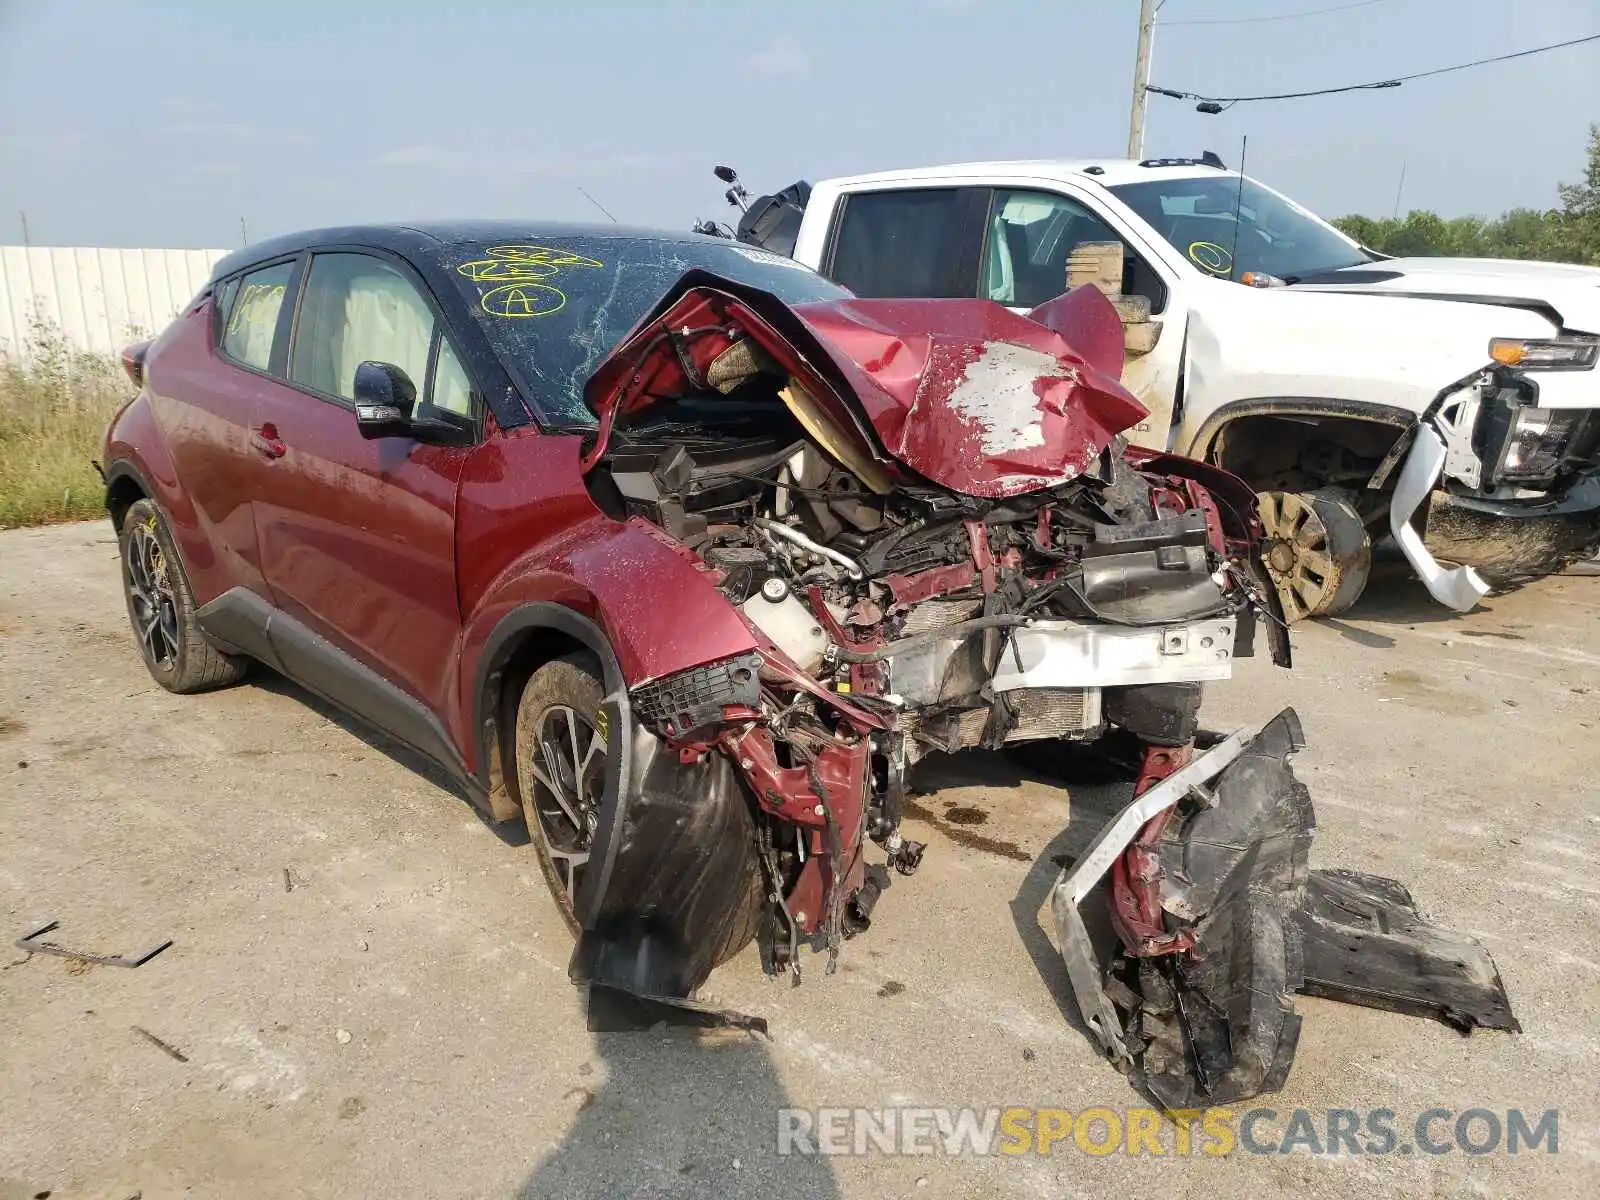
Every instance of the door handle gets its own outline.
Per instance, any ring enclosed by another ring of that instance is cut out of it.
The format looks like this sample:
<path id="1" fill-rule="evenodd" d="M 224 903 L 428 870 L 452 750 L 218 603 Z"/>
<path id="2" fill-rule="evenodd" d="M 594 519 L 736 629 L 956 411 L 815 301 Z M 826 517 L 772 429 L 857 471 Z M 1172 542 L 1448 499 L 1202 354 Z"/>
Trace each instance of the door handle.
<path id="1" fill-rule="evenodd" d="M 279 436 L 274 424 L 269 422 L 252 429 L 250 436 L 251 447 L 258 453 L 267 458 L 274 460 L 283 457 L 286 451 L 286 445 Z"/>

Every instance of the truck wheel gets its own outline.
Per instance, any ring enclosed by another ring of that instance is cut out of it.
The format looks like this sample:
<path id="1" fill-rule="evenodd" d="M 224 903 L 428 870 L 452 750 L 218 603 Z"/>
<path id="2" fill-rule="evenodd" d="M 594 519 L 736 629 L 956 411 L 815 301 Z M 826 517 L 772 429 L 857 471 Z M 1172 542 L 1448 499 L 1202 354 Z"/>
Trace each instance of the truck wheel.
<path id="1" fill-rule="evenodd" d="M 152 677 L 169 692 L 184 694 L 213 689 L 237 682 L 245 672 L 248 660 L 224 654 L 207 641 L 196 619 L 194 598 L 164 516 L 153 501 L 141 498 L 126 511 L 118 536 L 126 605 L 143 660 Z"/>
<path id="2" fill-rule="evenodd" d="M 1292 622 L 1311 617 L 1337 614 L 1350 609 L 1365 588 L 1371 568 L 1371 541 L 1351 496 L 1339 488 L 1326 488 L 1304 493 L 1266 492 L 1259 495 L 1260 514 L 1267 536 L 1265 563 L 1281 597 L 1287 619 Z"/>

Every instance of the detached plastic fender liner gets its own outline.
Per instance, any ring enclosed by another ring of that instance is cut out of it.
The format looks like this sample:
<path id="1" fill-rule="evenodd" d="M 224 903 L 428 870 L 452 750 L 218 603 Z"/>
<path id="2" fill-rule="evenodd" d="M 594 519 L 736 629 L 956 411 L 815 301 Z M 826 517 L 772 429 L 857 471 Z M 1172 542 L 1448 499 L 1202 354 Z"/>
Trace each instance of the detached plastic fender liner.
<path id="1" fill-rule="evenodd" d="M 1240 730 L 1132 801 L 1096 837 L 1082 857 L 1059 877 L 1051 896 L 1052 914 L 1081 1016 L 1100 1041 L 1106 1054 L 1131 1066 L 1131 1054 L 1122 1037 L 1122 1022 L 1112 1001 L 1102 986 L 1104 971 L 1094 942 L 1104 940 L 1104 933 L 1092 939 L 1079 906 L 1099 887 L 1108 871 L 1150 819 L 1175 805 L 1195 787 L 1207 785 L 1243 753 L 1247 736 Z"/>
<path id="2" fill-rule="evenodd" d="M 1433 427 L 1424 423 L 1418 426 L 1413 444 L 1397 479 L 1390 506 L 1391 532 L 1406 558 L 1435 599 L 1458 612 L 1468 612 L 1490 591 L 1490 585 L 1471 567 L 1444 568 L 1424 546 L 1423 537 L 1410 522 L 1417 512 L 1427 501 L 1443 469 L 1447 447 Z"/>
<path id="3" fill-rule="evenodd" d="M 600 984 L 642 997 L 683 1000 L 704 982 L 714 967 L 754 933 L 752 905 L 759 902 L 753 810 L 737 768 L 724 754 L 710 753 L 691 763 L 640 724 L 630 727 L 609 729 L 610 760 L 626 759 L 625 791 L 619 793 L 608 841 L 612 852 L 602 888 L 580 888 L 578 911 L 581 930 L 569 973 L 575 982 Z"/>
<path id="4" fill-rule="evenodd" d="M 1295 710 L 1287 709 L 1254 736 L 1238 731 L 1134 800 L 1102 831 L 1084 857 L 1058 881 L 1051 901 L 1062 951 L 1083 1018 L 1107 1053 L 1169 1107 L 1231 1102 L 1279 1087 L 1292 1062 L 1300 1025 L 1291 1000 L 1302 980 L 1298 933 L 1293 917 L 1302 904 L 1314 817 L 1306 790 L 1295 780 L 1286 758 L 1304 745 Z M 1195 949 L 1158 958 L 1131 957 L 1111 931 L 1105 874 L 1150 818 L 1189 798 L 1161 837 L 1162 903 L 1171 928 L 1193 928 Z"/>

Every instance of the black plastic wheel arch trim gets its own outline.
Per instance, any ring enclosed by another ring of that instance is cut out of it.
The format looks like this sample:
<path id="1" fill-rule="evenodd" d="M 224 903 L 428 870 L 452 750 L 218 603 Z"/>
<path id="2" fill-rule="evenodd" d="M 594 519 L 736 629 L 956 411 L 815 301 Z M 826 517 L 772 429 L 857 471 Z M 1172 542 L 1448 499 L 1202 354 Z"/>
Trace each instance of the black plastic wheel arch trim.
<path id="1" fill-rule="evenodd" d="M 571 637 L 597 656 L 602 666 L 604 696 L 601 705 L 607 729 L 605 785 L 588 865 L 573 901 L 573 911 L 583 929 L 593 928 L 613 872 L 621 838 L 622 801 L 631 787 L 634 722 L 621 666 L 606 636 L 596 623 L 571 608 L 547 602 L 534 602 L 515 607 L 500 620 L 487 639 L 475 673 L 473 696 L 473 733 L 478 749 L 478 773 L 474 785 L 488 793 L 492 752 L 488 724 L 493 715 L 489 707 L 489 695 L 521 640 L 530 633 L 552 631 Z"/>

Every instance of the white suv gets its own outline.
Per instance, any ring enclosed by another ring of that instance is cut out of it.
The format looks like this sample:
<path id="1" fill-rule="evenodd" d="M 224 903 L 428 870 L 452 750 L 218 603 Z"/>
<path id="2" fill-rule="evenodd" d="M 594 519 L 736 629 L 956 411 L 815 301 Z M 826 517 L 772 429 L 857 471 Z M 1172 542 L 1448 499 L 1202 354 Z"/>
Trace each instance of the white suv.
<path id="1" fill-rule="evenodd" d="M 1600 269 L 1543 263 L 1447 259 L 1389 259 L 1365 249 L 1304 208 L 1208 155 L 1201 159 L 990 162 L 894 171 L 799 185 L 747 205 L 738 237 L 797 259 L 864 296 L 980 296 L 1027 311 L 1064 291 L 1069 255 L 1089 243 L 1123 245 L 1122 293 L 1147 299 L 1156 334 L 1131 343 L 1123 380 L 1151 410 L 1132 441 L 1223 465 L 1257 488 L 1272 541 L 1268 562 L 1292 617 L 1337 613 L 1353 603 L 1367 580 L 1371 538 L 1389 531 L 1436 599 L 1464 611 L 1490 590 L 1562 569 L 1600 544 Z M 729 199 L 748 200 L 735 181 Z"/>

